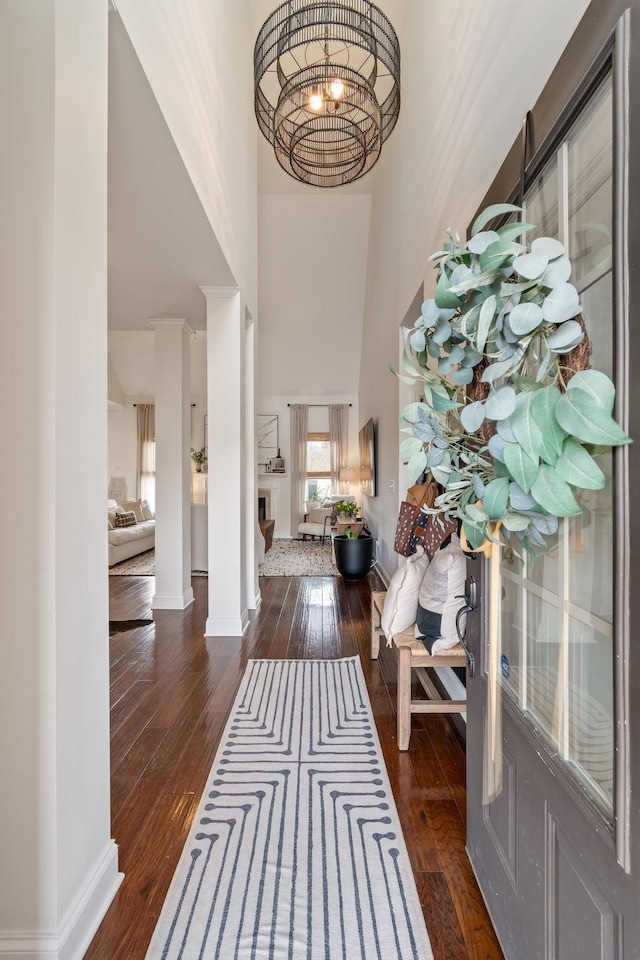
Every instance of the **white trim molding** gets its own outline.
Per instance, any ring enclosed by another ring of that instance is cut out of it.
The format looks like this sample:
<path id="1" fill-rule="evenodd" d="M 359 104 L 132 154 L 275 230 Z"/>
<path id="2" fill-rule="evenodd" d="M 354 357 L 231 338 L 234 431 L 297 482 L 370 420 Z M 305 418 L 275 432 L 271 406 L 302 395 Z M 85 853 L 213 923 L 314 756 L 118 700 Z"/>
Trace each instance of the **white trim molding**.
<path id="1" fill-rule="evenodd" d="M 240 618 L 220 619 L 208 617 L 206 621 L 205 632 L 205 637 L 239 636 L 243 636 L 247 629 L 249 624 L 248 610 L 245 610 Z"/>
<path id="2" fill-rule="evenodd" d="M 194 603 L 194 597 L 193 590 L 191 587 L 182 594 L 177 594 L 173 595 L 169 594 L 163 595 L 155 593 L 152 601 L 152 608 L 160 610 L 164 609 L 181 610 L 185 609 Z"/>
<path id="3" fill-rule="evenodd" d="M 231 299 L 239 293 L 239 287 L 233 286 L 201 286 L 200 288 L 206 299 Z"/>
<path id="4" fill-rule="evenodd" d="M 110 840 L 92 875 L 63 920 L 59 932 L 0 931 L 0 959 L 5 960 L 82 960 L 116 893 L 125 876 L 118 870 L 118 848 L 114 841 Z"/>

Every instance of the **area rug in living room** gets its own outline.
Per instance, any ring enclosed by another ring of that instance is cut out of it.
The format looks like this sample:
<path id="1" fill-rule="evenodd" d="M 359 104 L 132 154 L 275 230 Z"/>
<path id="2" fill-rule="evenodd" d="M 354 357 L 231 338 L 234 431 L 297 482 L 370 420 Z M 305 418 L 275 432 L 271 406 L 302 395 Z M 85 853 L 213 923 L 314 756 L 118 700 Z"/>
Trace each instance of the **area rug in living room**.
<path id="1" fill-rule="evenodd" d="M 152 549 L 123 561 L 109 568 L 109 576 L 155 576 L 155 550 Z M 191 575 L 197 577 L 207 577 L 207 571 L 192 571 Z"/>
<path id="2" fill-rule="evenodd" d="M 260 576 L 339 576 L 338 571 L 331 558 L 331 547 L 330 543 L 317 540 L 306 540 L 274 539 L 272 545 L 258 569 Z"/>
<path id="3" fill-rule="evenodd" d="M 429 941 L 358 657 L 331 661 L 258 660 L 249 661 L 203 795 L 147 954 L 147 960 L 175 960 L 200 957 L 223 960 L 434 960 Z"/>

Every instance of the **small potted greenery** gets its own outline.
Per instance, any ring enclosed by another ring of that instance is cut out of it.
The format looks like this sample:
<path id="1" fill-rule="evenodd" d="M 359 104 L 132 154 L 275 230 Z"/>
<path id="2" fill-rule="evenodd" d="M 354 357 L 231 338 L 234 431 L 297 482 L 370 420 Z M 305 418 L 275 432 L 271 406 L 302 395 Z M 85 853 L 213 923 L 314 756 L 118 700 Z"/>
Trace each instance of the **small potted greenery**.
<path id="1" fill-rule="evenodd" d="M 353 520 L 358 516 L 360 507 L 355 502 L 342 500 L 335 503 L 334 507 L 339 521 L 343 522 Z"/>
<path id="2" fill-rule="evenodd" d="M 201 472 L 207 463 L 207 459 L 204 446 L 198 450 L 191 448 L 191 458 L 195 465 L 195 472 Z"/>

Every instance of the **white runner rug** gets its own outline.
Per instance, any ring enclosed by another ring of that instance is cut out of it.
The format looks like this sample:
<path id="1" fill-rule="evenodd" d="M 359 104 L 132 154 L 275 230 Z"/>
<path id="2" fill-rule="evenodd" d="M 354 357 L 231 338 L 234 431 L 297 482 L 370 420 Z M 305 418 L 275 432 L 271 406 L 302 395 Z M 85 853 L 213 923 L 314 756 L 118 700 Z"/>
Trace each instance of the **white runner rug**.
<path id="1" fill-rule="evenodd" d="M 335 661 L 250 660 L 147 955 L 147 960 L 383 960 L 429 960 L 433 958 L 358 658 Z"/>

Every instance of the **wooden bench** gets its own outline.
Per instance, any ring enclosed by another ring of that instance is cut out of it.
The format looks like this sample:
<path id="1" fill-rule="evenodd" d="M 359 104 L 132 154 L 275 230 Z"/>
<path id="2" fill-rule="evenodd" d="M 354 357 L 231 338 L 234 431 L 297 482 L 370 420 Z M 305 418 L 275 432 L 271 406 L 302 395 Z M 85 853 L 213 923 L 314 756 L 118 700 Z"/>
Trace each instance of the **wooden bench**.
<path id="1" fill-rule="evenodd" d="M 428 669 L 443 667 L 467 668 L 466 651 L 460 642 L 452 649 L 431 656 L 422 642 L 415 639 L 413 626 L 392 638 L 392 647 L 397 658 L 397 737 L 399 750 L 408 750 L 411 732 L 411 713 L 464 713 L 467 708 L 466 701 L 458 701 L 442 698 L 428 674 Z M 386 591 L 376 591 L 371 593 L 371 659 L 377 659 L 379 655 L 380 639 L 385 636 L 380 624 Z M 412 670 L 414 670 L 428 699 L 411 699 Z"/>

